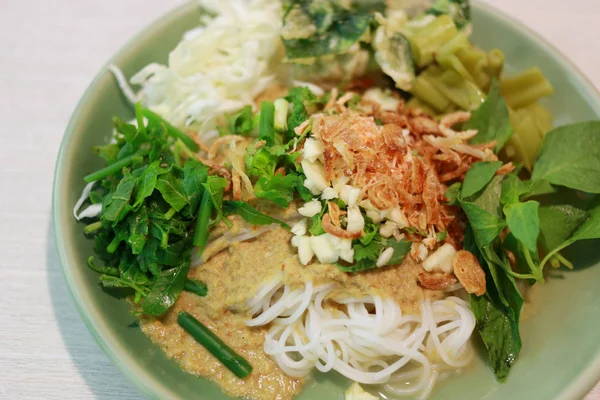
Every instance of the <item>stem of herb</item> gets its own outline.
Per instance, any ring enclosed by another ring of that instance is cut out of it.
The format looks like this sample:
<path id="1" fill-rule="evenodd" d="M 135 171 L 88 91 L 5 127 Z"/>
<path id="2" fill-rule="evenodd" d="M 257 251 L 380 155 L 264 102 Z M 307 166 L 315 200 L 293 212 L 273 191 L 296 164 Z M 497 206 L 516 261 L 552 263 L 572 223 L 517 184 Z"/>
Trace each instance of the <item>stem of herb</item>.
<path id="1" fill-rule="evenodd" d="M 164 219 L 167 220 L 169 220 L 175 215 L 176 211 L 175 209 L 171 207 L 164 215 Z"/>
<path id="2" fill-rule="evenodd" d="M 102 228 L 102 223 L 101 221 L 97 221 L 95 222 L 90 224 L 84 227 L 84 233 L 87 235 L 89 235 L 96 232 Z"/>
<path id="3" fill-rule="evenodd" d="M 107 247 L 106 250 L 109 254 L 113 254 L 117 249 L 122 240 L 119 236 L 116 236 L 110 243 Z"/>
<path id="4" fill-rule="evenodd" d="M 574 265 L 567 259 L 558 253 L 556 253 L 553 257 L 553 259 L 557 260 L 560 263 L 566 266 L 567 268 L 572 269 L 574 268 Z"/>
<path id="5" fill-rule="evenodd" d="M 261 104 L 260 116 L 259 127 L 259 140 L 265 140 L 268 146 L 272 146 L 274 143 L 274 136 L 275 132 L 274 123 L 275 105 L 271 102 L 263 101 Z"/>
<path id="6" fill-rule="evenodd" d="M 178 324 L 192 336 L 197 342 L 203 346 L 225 366 L 239 378 L 246 378 L 252 371 L 252 367 L 248 361 L 234 351 L 221 340 L 211 331 L 191 315 L 184 311 L 180 311 L 178 315 Z"/>
<path id="7" fill-rule="evenodd" d="M 118 277 L 120 274 L 119 270 L 117 268 L 104 266 L 103 267 L 99 267 L 94 264 L 94 256 L 90 256 L 88 259 L 88 267 L 94 271 L 99 273 L 101 274 Z"/>
<path id="8" fill-rule="evenodd" d="M 107 177 L 121 171 L 125 167 L 129 166 L 135 162 L 142 162 L 144 153 L 148 153 L 146 152 L 142 153 L 138 153 L 124 158 L 110 165 L 84 177 L 84 181 L 90 183 Z"/>
<path id="9" fill-rule="evenodd" d="M 181 131 L 147 108 L 143 108 L 142 111 L 143 115 L 151 122 L 158 124 L 163 124 L 166 126 L 168 134 L 176 139 L 180 139 L 189 149 L 196 152 L 200 150 L 198 145 L 191 139 L 191 137 Z"/>
<path id="10" fill-rule="evenodd" d="M 212 214 L 213 206 L 210 193 L 208 190 L 204 190 L 200 204 L 199 209 L 194 235 L 193 242 L 194 246 L 199 247 L 199 251 L 198 255 L 201 255 L 205 247 L 208 240 L 209 226 L 209 220 Z"/>

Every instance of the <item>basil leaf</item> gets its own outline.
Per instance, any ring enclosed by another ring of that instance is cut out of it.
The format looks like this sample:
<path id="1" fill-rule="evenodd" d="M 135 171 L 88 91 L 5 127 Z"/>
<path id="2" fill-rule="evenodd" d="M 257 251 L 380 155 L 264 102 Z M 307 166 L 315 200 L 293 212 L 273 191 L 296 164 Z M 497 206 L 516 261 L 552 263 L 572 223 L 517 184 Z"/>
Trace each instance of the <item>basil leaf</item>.
<path id="1" fill-rule="evenodd" d="M 472 309 L 477 321 L 477 329 L 487 350 L 490 364 L 497 379 L 501 382 L 505 381 L 513 364 L 521 350 L 522 344 L 518 328 L 519 321 L 514 311 L 510 308 L 493 303 L 487 296 L 478 297 L 474 295 L 470 295 L 470 301 Z"/>
<path id="2" fill-rule="evenodd" d="M 494 240 L 506 226 L 506 222 L 497 216 L 489 212 L 475 204 L 464 201 L 460 201 L 460 205 L 467 216 L 477 243 L 479 247 L 484 247 Z"/>
<path id="3" fill-rule="evenodd" d="M 506 220 L 511 233 L 518 239 L 525 244 L 528 249 L 535 251 L 537 247 L 537 241 L 540 229 L 539 226 L 539 217 L 538 213 L 539 203 L 536 201 L 529 201 L 522 203 L 520 202 L 506 205 L 504 208 L 504 212 L 506 216 Z"/>
<path id="4" fill-rule="evenodd" d="M 591 193 L 600 193 L 600 121 L 591 121 L 559 127 L 551 131 L 544 136 L 539 156 L 535 164 L 532 176 L 533 181 L 543 179 L 554 185 L 559 185 Z"/>
<path id="5" fill-rule="evenodd" d="M 144 200 L 152 194 L 155 188 L 158 176 L 159 170 L 159 161 L 155 161 L 146 167 L 144 171 L 139 179 L 139 183 L 135 199 L 134 208 L 138 207 L 142 204 Z"/>
<path id="6" fill-rule="evenodd" d="M 572 234 L 588 217 L 588 212 L 568 204 L 542 206 L 539 208 L 540 228 L 542 242 L 547 252 L 558 247 L 568 239 Z"/>
<path id="7" fill-rule="evenodd" d="M 466 174 L 462 184 L 461 195 L 464 198 L 468 197 L 478 192 L 486 186 L 492 179 L 495 175 L 496 171 L 502 166 L 502 161 L 497 161 L 495 162 L 477 162 L 473 164 Z"/>
<path id="8" fill-rule="evenodd" d="M 486 99 L 477 110 L 472 113 L 471 119 L 464 124 L 463 129 L 473 129 L 478 130 L 478 134 L 471 139 L 470 143 L 474 144 L 489 143 L 496 140 L 495 152 L 498 153 L 513 134 L 513 128 L 510 122 L 508 107 L 500 94 L 500 90 L 498 82 L 494 79 L 488 95 Z"/>
<path id="9" fill-rule="evenodd" d="M 288 230 L 291 228 L 284 222 L 271 217 L 262 213 L 247 203 L 240 201 L 227 200 L 223 202 L 223 211 L 225 216 L 235 214 L 240 216 L 247 222 L 253 225 L 269 225 L 275 223 Z"/>
<path id="10" fill-rule="evenodd" d="M 445 196 L 449 205 L 458 205 L 458 198 L 461 192 L 462 187 L 462 183 L 458 182 L 457 182 L 453 184 L 445 191 Z"/>

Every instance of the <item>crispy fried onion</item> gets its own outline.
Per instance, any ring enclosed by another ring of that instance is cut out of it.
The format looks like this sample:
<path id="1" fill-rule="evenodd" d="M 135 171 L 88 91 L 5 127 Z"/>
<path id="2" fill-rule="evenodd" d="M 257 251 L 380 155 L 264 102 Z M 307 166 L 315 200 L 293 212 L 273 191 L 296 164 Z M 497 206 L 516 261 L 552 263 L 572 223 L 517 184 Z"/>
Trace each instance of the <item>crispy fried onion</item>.
<path id="1" fill-rule="evenodd" d="M 436 272 L 432 273 L 423 272 L 418 274 L 418 281 L 421 286 L 426 289 L 433 290 L 442 290 L 448 288 L 448 287 L 457 283 L 457 278 L 450 274 Z"/>
<path id="2" fill-rule="evenodd" d="M 349 232 L 345 230 L 339 226 L 335 226 L 333 223 L 329 213 L 324 213 L 322 220 L 322 226 L 325 231 L 326 232 L 334 236 L 345 239 L 357 239 L 361 237 L 364 233 L 362 230 L 358 232 Z"/>
<path id="3" fill-rule="evenodd" d="M 373 207 L 380 210 L 400 209 L 411 226 L 428 233 L 428 237 L 434 238 L 436 233 L 447 232 L 446 242 L 456 245 L 462 241 L 461 229 L 456 228 L 458 208 L 444 204 L 447 185 L 455 181 L 461 181 L 474 162 L 498 160 L 492 150 L 494 143 L 472 145 L 467 142 L 478 132 L 473 130 L 455 131 L 455 126 L 470 119 L 470 112 L 459 112 L 447 115 L 439 123 L 427 115 L 400 107 L 395 113 L 372 105 L 358 108 L 361 112 L 350 110 L 344 105 L 352 96 L 347 94 L 338 99 L 338 92 L 333 92 L 324 113 L 312 116 L 312 136 L 321 141 L 324 147 L 323 164 L 326 180 L 336 185 L 339 181 L 362 189 L 363 199 L 368 200 Z M 323 217 L 323 229 L 336 236 L 354 239 L 360 235 L 343 231 L 340 221 L 339 209 L 329 205 L 329 213 Z M 510 163 L 499 169 L 498 174 L 506 174 L 514 168 Z M 415 237 L 418 242 L 423 240 Z"/>
<path id="4" fill-rule="evenodd" d="M 485 273 L 481 267 L 477 258 L 471 253 L 467 251 L 461 250 L 457 252 L 457 253 L 453 261 L 453 267 L 454 273 L 467 292 L 481 296 L 486 292 L 486 280 Z"/>

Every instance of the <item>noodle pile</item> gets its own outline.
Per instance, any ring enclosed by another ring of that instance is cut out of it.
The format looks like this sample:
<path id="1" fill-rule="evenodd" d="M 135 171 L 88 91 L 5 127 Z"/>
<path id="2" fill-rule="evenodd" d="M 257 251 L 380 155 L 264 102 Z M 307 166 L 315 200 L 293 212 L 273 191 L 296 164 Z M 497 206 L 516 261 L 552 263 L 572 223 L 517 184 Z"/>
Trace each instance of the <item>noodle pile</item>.
<path id="1" fill-rule="evenodd" d="M 398 304 L 391 300 L 375 296 L 357 298 L 334 295 L 335 286 L 331 284 L 317 287 L 308 281 L 303 288 L 293 289 L 283 283 L 280 276 L 264 286 L 248 303 L 253 318 L 245 323 L 249 326 L 260 326 L 270 324 L 264 347 L 265 352 L 273 357 L 284 372 L 292 377 L 305 377 L 314 367 L 323 372 L 334 370 L 348 378 L 361 384 L 384 385 L 381 389 L 397 396 L 414 396 L 425 398 L 431 391 L 440 373 L 465 366 L 471 361 L 473 352 L 468 341 L 475 326 L 475 319 L 467 303 L 455 296 L 435 301 L 425 300 L 421 306 L 421 315 L 404 315 Z"/>

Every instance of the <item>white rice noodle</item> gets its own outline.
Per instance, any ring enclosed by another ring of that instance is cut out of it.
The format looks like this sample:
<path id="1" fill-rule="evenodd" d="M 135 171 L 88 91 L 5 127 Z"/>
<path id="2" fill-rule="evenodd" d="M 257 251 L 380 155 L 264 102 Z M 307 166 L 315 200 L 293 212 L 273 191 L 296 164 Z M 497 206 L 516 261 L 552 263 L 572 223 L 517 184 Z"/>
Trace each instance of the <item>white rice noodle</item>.
<path id="1" fill-rule="evenodd" d="M 245 323 L 253 327 L 271 324 L 265 339 L 264 351 L 273 357 L 285 373 L 294 377 L 303 377 L 309 374 L 314 367 L 323 372 L 334 370 L 348 378 L 361 384 L 380 385 L 380 389 L 394 396 L 410 396 L 422 399 L 429 394 L 440 374 L 466 366 L 472 359 L 473 353 L 469 340 L 475 326 L 475 319 L 468 303 L 456 297 L 433 301 L 425 300 L 421 306 L 421 315 L 404 315 L 399 305 L 390 299 L 384 299 L 378 296 L 369 296 L 362 298 L 336 297 L 333 293 L 334 285 L 315 287 L 311 281 L 302 288 L 292 288 L 282 282 L 281 275 L 265 284 L 258 293 L 247 302 L 252 318 Z"/>
<path id="2" fill-rule="evenodd" d="M 80 220 L 83 218 L 92 218 L 97 217 L 101 213 L 102 209 L 102 204 L 93 204 L 89 206 L 85 209 L 80 212 L 79 211 L 84 202 L 88 199 L 91 192 L 96 181 L 88 183 L 84 188 L 80 197 L 76 203 L 73 210 L 73 214 L 76 220 Z"/>

